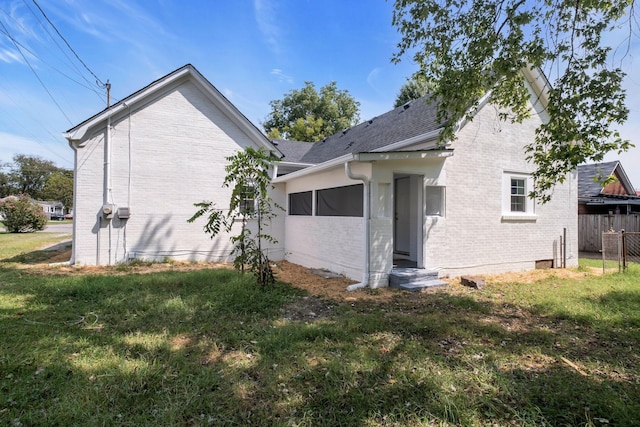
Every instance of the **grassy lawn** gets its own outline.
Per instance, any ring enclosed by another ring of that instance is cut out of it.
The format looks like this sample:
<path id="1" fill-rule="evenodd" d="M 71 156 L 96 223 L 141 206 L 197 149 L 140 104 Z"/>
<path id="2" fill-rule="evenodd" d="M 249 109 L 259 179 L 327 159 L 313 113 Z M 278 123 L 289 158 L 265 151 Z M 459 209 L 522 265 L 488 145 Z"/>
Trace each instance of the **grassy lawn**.
<path id="1" fill-rule="evenodd" d="M 71 239 L 71 235 L 56 233 L 39 232 L 37 233 L 24 233 L 14 234 L 4 232 L 4 228 L 0 227 L 0 258 L 0 263 L 15 262 L 28 263 L 46 260 L 50 255 L 50 251 L 46 251 L 46 247 L 62 241 L 66 241 Z"/>
<path id="2" fill-rule="evenodd" d="M 1 260 L 0 265 L 0 425 L 227 425 L 368 426 L 495 425 L 632 426 L 640 424 L 640 309 L 640 266 L 634 264 L 627 273 L 600 276 L 581 270 L 565 274 L 553 271 L 536 282 L 492 281 L 482 291 L 467 289 L 455 284 L 441 291 L 413 294 L 385 290 L 364 292 L 373 298 L 324 302 L 282 282 L 268 292 L 257 289 L 252 282 L 227 269 L 208 269 L 138 274 L 126 267 L 115 267 L 110 274 L 70 274 L 58 269 L 30 271 L 15 262 L 17 253 L 26 251 L 23 241 L 13 254 L 5 248 L 9 241 L 0 233 Z M 315 313 L 300 310 L 313 305 Z"/>

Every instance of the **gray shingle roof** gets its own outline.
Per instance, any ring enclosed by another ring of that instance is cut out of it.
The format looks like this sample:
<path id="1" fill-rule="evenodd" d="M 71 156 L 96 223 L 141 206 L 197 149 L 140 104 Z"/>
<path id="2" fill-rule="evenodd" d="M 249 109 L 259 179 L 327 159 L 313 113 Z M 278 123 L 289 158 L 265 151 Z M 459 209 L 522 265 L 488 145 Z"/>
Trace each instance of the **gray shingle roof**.
<path id="1" fill-rule="evenodd" d="M 379 116 L 348 129 L 330 136 L 319 142 L 313 143 L 298 161 L 305 163 L 317 164 L 351 153 L 370 152 L 396 142 L 401 141 L 424 134 L 442 127 L 437 120 L 437 105 L 433 103 L 427 103 L 428 96 L 412 101 Z M 298 144 L 309 144 L 290 141 L 291 146 L 280 145 L 282 141 L 274 141 L 285 155 L 285 161 L 296 158 L 296 154 L 287 155 L 287 149 L 291 148 Z M 305 147 L 299 147 L 295 152 L 301 152 Z"/>
<path id="2" fill-rule="evenodd" d="M 311 149 L 314 144 L 311 142 L 293 141 L 274 139 L 272 142 L 284 156 L 281 161 L 299 163 L 304 155 Z"/>
<path id="3" fill-rule="evenodd" d="M 578 196 L 594 197 L 600 195 L 602 188 L 602 184 L 594 179 L 602 180 L 612 174 L 613 174 L 619 163 L 618 161 L 613 161 L 604 163 L 581 165 L 578 166 Z"/>

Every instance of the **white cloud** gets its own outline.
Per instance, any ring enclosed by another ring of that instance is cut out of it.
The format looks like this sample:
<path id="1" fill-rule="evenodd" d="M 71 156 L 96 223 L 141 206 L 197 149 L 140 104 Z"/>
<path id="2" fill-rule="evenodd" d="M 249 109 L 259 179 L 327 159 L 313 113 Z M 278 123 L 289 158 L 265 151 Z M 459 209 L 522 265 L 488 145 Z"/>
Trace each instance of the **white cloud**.
<path id="1" fill-rule="evenodd" d="M 15 63 L 13 62 L 23 63 L 23 60 L 21 56 L 15 50 L 3 49 L 1 50 L 0 51 L 0 61 L 7 63 Z"/>
<path id="2" fill-rule="evenodd" d="M 256 21 L 259 29 L 268 45 L 274 53 L 279 54 L 281 51 L 280 40 L 282 36 L 280 27 L 278 24 L 276 7 L 275 7 L 274 3 L 268 0 L 254 0 L 254 12 Z"/>
<path id="3" fill-rule="evenodd" d="M 279 82 L 283 82 L 291 84 L 294 82 L 293 77 L 285 74 L 284 73 L 281 69 L 275 69 L 275 68 L 271 70 L 270 74 L 276 77 Z"/>
<path id="4" fill-rule="evenodd" d="M 367 83 L 373 90 L 378 91 L 378 81 L 383 69 L 379 67 L 377 67 L 372 70 L 368 74 L 366 79 Z"/>

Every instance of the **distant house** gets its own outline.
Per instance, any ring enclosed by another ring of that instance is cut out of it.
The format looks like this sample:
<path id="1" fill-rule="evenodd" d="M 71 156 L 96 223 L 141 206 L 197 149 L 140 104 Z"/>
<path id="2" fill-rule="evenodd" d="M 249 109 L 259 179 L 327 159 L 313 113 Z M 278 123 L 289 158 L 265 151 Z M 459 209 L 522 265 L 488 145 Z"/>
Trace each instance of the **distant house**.
<path id="1" fill-rule="evenodd" d="M 523 147 L 535 138 L 535 129 L 546 120 L 546 78 L 534 71 L 524 71 L 526 83 L 531 95 L 531 117 L 520 124 L 501 121 L 494 106 L 483 99 L 472 121 L 459 123 L 456 140 L 443 148 L 437 141 L 442 128 L 436 119 L 436 107 L 421 98 L 313 144 L 290 141 L 270 141 L 191 65 L 185 65 L 71 129 L 65 135 L 75 153 L 74 234 L 72 262 L 79 264 L 110 264 L 136 259 L 229 260 L 229 236 L 224 234 L 211 239 L 202 232 L 202 223 L 186 223 L 195 210 L 192 203 L 210 199 L 221 207 L 228 205 L 229 190 L 222 187 L 226 157 L 249 146 L 271 150 L 280 158 L 273 169 L 274 199 L 286 209 L 271 224 L 270 234 L 279 240 L 268 249 L 270 258 L 341 273 L 371 287 L 387 286 L 397 266 L 434 271 L 438 276 L 534 269 L 539 261 L 557 265 L 558 238 L 566 231 L 566 265 L 577 265 L 577 175 L 571 174 L 556 187 L 550 203 L 541 205 L 527 196 L 533 185 L 533 165 L 526 160 Z"/>
<path id="2" fill-rule="evenodd" d="M 619 161 L 613 161 L 604 163 L 582 165 L 578 166 L 578 214 L 623 214 L 640 213 L 640 197 L 628 177 Z M 610 177 L 615 178 L 610 182 L 605 180 Z"/>
<path id="3" fill-rule="evenodd" d="M 56 201 L 33 201 L 42 207 L 43 211 L 47 216 L 50 219 L 56 220 L 60 220 L 64 219 L 65 212 L 65 208 L 62 202 Z"/>

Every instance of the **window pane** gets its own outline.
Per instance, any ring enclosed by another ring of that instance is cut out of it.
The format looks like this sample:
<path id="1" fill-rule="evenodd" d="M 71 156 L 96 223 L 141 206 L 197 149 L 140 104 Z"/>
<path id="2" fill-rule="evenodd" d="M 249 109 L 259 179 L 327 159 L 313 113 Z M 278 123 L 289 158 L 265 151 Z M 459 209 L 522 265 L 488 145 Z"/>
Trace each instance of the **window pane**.
<path id="1" fill-rule="evenodd" d="M 430 216 L 444 216 L 444 187 L 438 186 L 427 186 L 425 189 L 425 215 Z"/>
<path id="2" fill-rule="evenodd" d="M 511 179 L 511 194 L 514 195 L 524 195 L 525 193 L 525 180 L 523 179 Z"/>
<path id="3" fill-rule="evenodd" d="M 511 199 L 511 211 L 514 212 L 526 212 L 525 205 L 525 200 L 524 196 L 512 196 Z"/>
<path id="4" fill-rule="evenodd" d="M 342 216 L 363 217 L 363 184 L 356 185 L 317 190 L 316 195 L 316 204 L 317 202 L 316 213 L 319 216 Z"/>
<path id="5" fill-rule="evenodd" d="M 511 212 L 526 212 L 525 179 L 517 179 L 511 178 Z"/>
<path id="6" fill-rule="evenodd" d="M 256 189 L 251 186 L 245 186 L 242 190 L 241 195 L 241 199 L 239 205 L 239 209 L 242 214 L 247 215 L 253 215 L 255 211 L 255 203 Z"/>
<path id="7" fill-rule="evenodd" d="M 289 194 L 289 215 L 312 215 L 312 191 L 306 191 L 308 192 L 293 193 Z"/>

